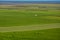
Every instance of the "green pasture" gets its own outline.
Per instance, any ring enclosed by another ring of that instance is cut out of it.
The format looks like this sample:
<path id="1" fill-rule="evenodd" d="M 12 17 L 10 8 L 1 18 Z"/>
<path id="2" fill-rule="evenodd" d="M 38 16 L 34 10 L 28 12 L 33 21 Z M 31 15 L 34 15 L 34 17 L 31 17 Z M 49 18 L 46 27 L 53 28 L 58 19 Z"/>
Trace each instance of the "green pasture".
<path id="1" fill-rule="evenodd" d="M 52 29 L 40 30 L 30 31 L 26 31 L 14 32 L 0 32 L 0 40 L 60 40 L 60 28 L 54 28 L 56 29 Z"/>
<path id="2" fill-rule="evenodd" d="M 32 11 L 20 10 L 0 10 L 0 27 L 15 26 L 19 26 L 32 25 L 41 24 L 54 23 L 60 23 L 60 11 L 50 11 L 52 10 L 48 11 Z M 37 16 L 34 15 L 37 14 Z"/>
<path id="3" fill-rule="evenodd" d="M 38 9 L 34 7 L 31 7 L 29 6 L 30 7 L 18 8 L 18 9 L 15 8 L 15 9 L 14 8 L 12 9 L 12 8 L 10 9 L 9 7 L 8 8 L 7 7 L 5 9 L 4 8 L 3 9 L 2 8 L 0 9 L 0 40 L 60 40 L 60 10 L 54 9 L 54 8 L 49 8 L 50 6 L 53 7 L 53 6 L 55 7 L 57 5 L 59 7 L 59 5 L 56 4 L 56 5 L 53 4 L 53 5 L 49 5 L 49 4 L 48 5 L 49 7 L 48 8 L 40 8 L 40 6 L 38 4 L 39 8 Z M 46 7 L 47 5 L 45 5 Z M 36 17 L 35 15 L 37 15 Z M 20 31 L 23 30 L 23 31 Z M 42 4 L 41 5 L 42 5 Z M 36 5 L 37 6 L 37 5 Z M 43 6 L 44 6 L 44 5 Z M 59 9 L 59 8 L 58 8 Z M 25 30 L 26 30 L 26 31 Z"/>

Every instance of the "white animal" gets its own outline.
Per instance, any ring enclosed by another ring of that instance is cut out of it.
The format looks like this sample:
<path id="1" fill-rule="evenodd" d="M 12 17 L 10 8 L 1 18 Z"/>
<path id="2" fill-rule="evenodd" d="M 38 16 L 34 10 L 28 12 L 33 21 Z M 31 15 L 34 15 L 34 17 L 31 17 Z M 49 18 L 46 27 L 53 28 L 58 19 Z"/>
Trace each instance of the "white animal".
<path id="1" fill-rule="evenodd" d="M 37 16 L 37 14 L 34 15 Z"/>

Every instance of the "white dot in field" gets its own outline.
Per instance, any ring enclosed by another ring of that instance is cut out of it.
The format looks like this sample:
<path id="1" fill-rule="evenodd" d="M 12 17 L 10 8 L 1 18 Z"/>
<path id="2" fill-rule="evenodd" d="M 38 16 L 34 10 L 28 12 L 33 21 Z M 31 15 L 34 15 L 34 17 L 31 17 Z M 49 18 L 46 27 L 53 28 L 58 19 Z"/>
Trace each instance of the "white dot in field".
<path id="1" fill-rule="evenodd" d="M 37 14 L 34 15 L 37 16 Z"/>

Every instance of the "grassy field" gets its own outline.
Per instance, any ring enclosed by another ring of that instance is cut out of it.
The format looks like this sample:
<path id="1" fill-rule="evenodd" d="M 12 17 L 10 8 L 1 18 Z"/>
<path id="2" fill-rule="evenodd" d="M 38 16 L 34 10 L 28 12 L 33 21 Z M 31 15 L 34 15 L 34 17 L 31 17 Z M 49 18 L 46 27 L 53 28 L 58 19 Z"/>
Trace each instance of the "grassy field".
<path id="1" fill-rule="evenodd" d="M 54 10 L 50 11 L 52 10 L 46 11 L 31 11 L 19 10 L 0 10 L 0 27 L 13 26 L 18 26 L 31 25 L 41 24 L 52 23 L 60 23 L 60 11 L 55 11 L 57 10 L 53 11 Z M 37 16 L 34 15 L 37 14 Z"/>
<path id="2" fill-rule="evenodd" d="M 0 32 L 0 40 L 60 40 L 60 28 L 54 28 L 56 29 L 52 29 L 40 30 L 31 31 L 27 31 L 15 32 Z"/>
<path id="3" fill-rule="evenodd" d="M 0 5 L 0 40 L 60 40 L 60 4 L 34 4 L 36 5 L 32 4 L 33 5 L 29 4 L 25 5 L 24 3 L 24 5 L 20 5 L 16 6 L 17 5 L 14 6 Z M 38 16 L 35 16 L 36 15 Z"/>

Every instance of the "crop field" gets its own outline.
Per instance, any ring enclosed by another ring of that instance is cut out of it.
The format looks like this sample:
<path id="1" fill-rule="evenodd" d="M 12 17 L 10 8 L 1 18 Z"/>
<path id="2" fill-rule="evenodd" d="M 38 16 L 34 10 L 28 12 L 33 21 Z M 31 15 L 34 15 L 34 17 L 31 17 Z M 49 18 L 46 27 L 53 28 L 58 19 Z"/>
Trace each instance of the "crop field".
<path id="1" fill-rule="evenodd" d="M 0 5 L 0 40 L 60 40 L 60 4 L 28 4 L 30 5 L 26 4 L 22 5 L 23 4 L 19 5 L 8 5 L 10 6 L 6 5 Z"/>

